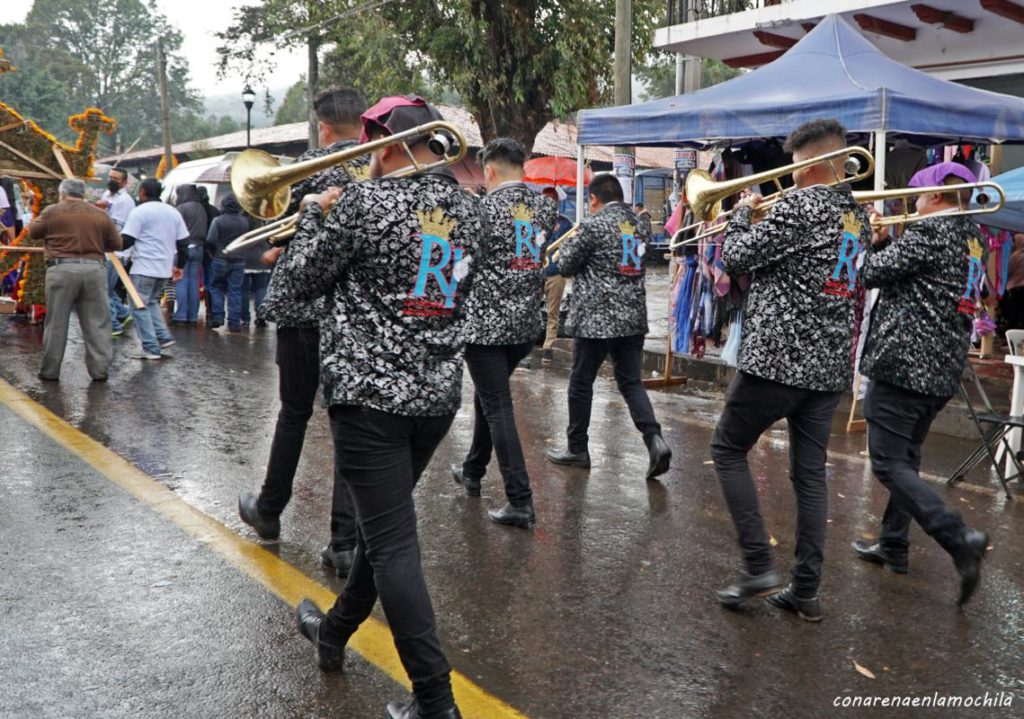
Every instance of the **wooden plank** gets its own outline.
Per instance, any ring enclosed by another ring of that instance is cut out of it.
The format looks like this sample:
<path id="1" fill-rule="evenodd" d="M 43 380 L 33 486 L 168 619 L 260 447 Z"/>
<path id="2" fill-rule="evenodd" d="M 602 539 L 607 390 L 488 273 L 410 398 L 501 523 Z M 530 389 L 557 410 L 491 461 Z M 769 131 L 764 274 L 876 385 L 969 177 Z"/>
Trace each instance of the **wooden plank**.
<path id="1" fill-rule="evenodd" d="M 49 179 L 55 179 L 60 180 L 64 179 L 61 175 L 55 172 L 50 168 L 14 147 L 0 140 L 0 146 L 23 160 L 49 174 Z"/>
<path id="2" fill-rule="evenodd" d="M 24 127 L 27 125 L 27 121 L 16 121 L 10 123 L 6 125 L 0 126 L 0 134 L 9 130 Z"/>
<path id="3" fill-rule="evenodd" d="M 113 266 L 124 286 L 128 295 L 137 309 L 141 310 L 145 308 L 145 304 L 142 300 L 134 284 L 131 280 L 120 260 L 115 253 L 109 252 L 106 256 Z"/>
<path id="4" fill-rule="evenodd" d="M 53 153 L 58 162 L 65 174 L 67 179 L 74 179 L 75 175 L 65 157 L 61 148 L 56 145 L 51 145 Z"/>

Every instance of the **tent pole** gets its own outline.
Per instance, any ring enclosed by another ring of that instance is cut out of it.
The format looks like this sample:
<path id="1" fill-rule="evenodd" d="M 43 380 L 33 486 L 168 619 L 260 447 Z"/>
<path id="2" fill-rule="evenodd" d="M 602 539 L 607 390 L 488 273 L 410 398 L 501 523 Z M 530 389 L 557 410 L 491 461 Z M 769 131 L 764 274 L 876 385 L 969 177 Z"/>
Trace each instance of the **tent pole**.
<path id="1" fill-rule="evenodd" d="M 874 179 L 874 191 L 878 192 L 885 189 L 886 157 L 886 133 L 884 130 L 874 131 L 874 148 L 875 156 Z M 884 214 L 884 201 L 880 200 L 875 202 L 875 208 L 880 214 Z"/>
<path id="2" fill-rule="evenodd" d="M 585 168 L 585 147 L 582 145 L 578 145 L 577 169 L 576 178 L 576 211 L 575 222 L 578 223 L 582 221 L 583 215 L 584 187 L 583 187 Z"/>

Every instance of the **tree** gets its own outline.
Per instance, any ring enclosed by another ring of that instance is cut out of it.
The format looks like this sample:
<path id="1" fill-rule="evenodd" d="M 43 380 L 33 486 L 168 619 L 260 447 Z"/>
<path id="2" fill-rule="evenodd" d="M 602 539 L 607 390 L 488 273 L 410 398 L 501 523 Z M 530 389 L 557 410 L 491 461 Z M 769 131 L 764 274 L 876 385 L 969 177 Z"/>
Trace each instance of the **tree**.
<path id="1" fill-rule="evenodd" d="M 6 44 L 8 56 L 24 74 L 15 83 L 4 81 L 4 98 L 52 131 L 65 129 L 67 116 L 94 105 L 119 120 L 119 135 L 125 146 L 140 137 L 143 144 L 158 144 L 160 137 L 160 106 L 155 73 L 154 38 L 163 36 L 169 57 L 168 70 L 171 108 L 178 112 L 197 112 L 201 107 L 199 99 L 190 87 L 187 64 L 180 55 L 181 35 L 158 13 L 146 7 L 141 0 L 87 0 L 69 4 L 61 0 L 35 0 L 24 25 L 7 26 L 1 30 L 0 41 Z M 108 152 L 117 141 L 103 137 L 100 142 L 109 143 Z M 37 84 L 43 91 L 44 98 L 36 98 Z"/>
<path id="2" fill-rule="evenodd" d="M 675 55 L 671 53 L 658 53 L 653 55 L 648 63 L 638 68 L 635 75 L 645 84 L 644 101 L 675 96 L 675 76 L 676 66 Z M 731 67 L 716 59 L 706 58 L 701 61 L 701 87 L 708 87 L 721 83 L 742 74 L 742 70 Z"/>
<path id="3" fill-rule="evenodd" d="M 304 121 L 307 117 L 307 84 L 304 77 L 289 88 L 274 117 L 273 125 L 280 125 Z"/>
<path id="4" fill-rule="evenodd" d="M 581 108 L 602 104 L 611 98 L 615 0 L 408 0 L 383 6 L 380 10 L 407 42 L 407 47 L 423 55 L 428 75 L 456 90 L 473 112 L 485 141 L 498 136 L 513 136 L 530 149 L 538 132 L 551 120 Z M 634 61 L 640 62 L 646 57 L 655 25 L 661 18 L 664 4 L 658 0 L 635 0 L 634 5 L 633 38 Z"/>

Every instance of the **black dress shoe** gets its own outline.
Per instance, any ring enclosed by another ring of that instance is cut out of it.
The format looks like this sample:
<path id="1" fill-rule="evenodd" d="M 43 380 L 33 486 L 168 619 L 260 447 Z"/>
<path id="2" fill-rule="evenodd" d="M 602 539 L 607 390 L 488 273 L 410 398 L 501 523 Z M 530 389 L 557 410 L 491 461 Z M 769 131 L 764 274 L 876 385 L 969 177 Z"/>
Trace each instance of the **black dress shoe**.
<path id="1" fill-rule="evenodd" d="M 461 719 L 461 715 L 457 707 L 453 707 L 440 713 L 434 713 L 430 715 L 421 713 L 418 703 L 415 699 L 410 702 L 405 703 L 398 701 L 392 701 L 387 704 L 386 709 L 387 710 L 386 719 Z"/>
<path id="2" fill-rule="evenodd" d="M 731 608 L 737 607 L 748 598 L 755 596 L 763 596 L 771 593 L 778 588 L 781 583 L 781 578 L 778 572 L 774 569 L 758 575 L 752 575 L 742 570 L 733 584 L 721 590 L 714 592 L 721 605 Z"/>
<path id="3" fill-rule="evenodd" d="M 238 507 L 240 517 L 244 522 L 252 527 L 262 539 L 267 540 L 278 539 L 280 532 L 280 521 L 278 517 L 269 517 L 260 513 L 257 506 L 258 495 L 253 492 L 243 492 L 239 497 L 239 503 Z"/>
<path id="4" fill-rule="evenodd" d="M 649 481 L 663 474 L 668 471 L 672 455 L 672 451 L 664 440 L 661 435 L 653 435 L 649 447 L 650 465 L 645 479 Z"/>
<path id="5" fill-rule="evenodd" d="M 821 621 L 823 617 L 818 597 L 806 598 L 797 596 L 791 583 L 781 591 L 770 595 L 766 598 L 767 602 L 775 606 L 795 613 L 801 618 L 811 622 Z"/>
<path id="6" fill-rule="evenodd" d="M 328 672 L 342 671 L 344 667 L 344 648 L 324 643 L 319 640 L 319 630 L 325 616 L 310 599 L 306 598 L 301 601 L 296 610 L 296 619 L 300 633 L 317 648 L 319 666 L 321 670 Z"/>
<path id="7" fill-rule="evenodd" d="M 451 475 L 456 483 L 462 485 L 465 489 L 467 495 L 478 498 L 481 494 L 481 478 L 469 478 L 465 476 L 461 465 L 452 463 L 450 466 Z"/>
<path id="8" fill-rule="evenodd" d="M 521 507 L 517 507 L 508 502 L 500 509 L 487 511 L 489 518 L 496 523 L 506 525 L 527 529 L 533 528 L 535 524 L 535 512 L 532 503 Z"/>
<path id="9" fill-rule="evenodd" d="M 899 574 L 907 574 L 909 570 L 908 554 L 904 553 L 897 553 L 883 548 L 879 542 L 871 542 L 857 539 L 851 545 L 860 558 L 868 562 L 881 565 L 887 570 Z"/>
<path id="10" fill-rule="evenodd" d="M 566 449 L 564 450 L 552 450 L 547 452 L 547 457 L 550 462 L 561 465 L 569 466 L 573 466 L 590 469 L 590 462 L 589 451 L 585 451 L 578 453 L 574 453 Z"/>
<path id="11" fill-rule="evenodd" d="M 965 528 L 963 531 L 961 547 L 954 553 L 954 560 L 960 579 L 960 593 L 957 603 L 961 608 L 969 601 L 979 586 L 981 577 L 981 564 L 987 551 L 989 538 L 986 533 L 976 530 Z"/>
<path id="12" fill-rule="evenodd" d="M 59 377 L 53 377 L 47 376 L 41 373 L 37 375 L 40 380 L 51 382 L 59 382 Z"/>
<path id="13" fill-rule="evenodd" d="M 332 545 L 327 545 L 321 552 L 321 561 L 323 566 L 334 569 L 337 576 L 343 578 L 349 576 L 354 559 L 354 550 L 335 549 Z"/>

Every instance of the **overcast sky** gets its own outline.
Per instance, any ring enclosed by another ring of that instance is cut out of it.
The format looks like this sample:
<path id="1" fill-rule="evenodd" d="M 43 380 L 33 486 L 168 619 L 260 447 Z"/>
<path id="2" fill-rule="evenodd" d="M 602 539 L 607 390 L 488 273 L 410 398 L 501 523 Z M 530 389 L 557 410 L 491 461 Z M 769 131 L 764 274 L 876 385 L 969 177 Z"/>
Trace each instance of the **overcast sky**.
<path id="1" fill-rule="evenodd" d="M 190 70 L 193 84 L 203 96 L 236 92 L 240 94 L 244 84 L 244 78 L 231 76 L 219 81 L 216 76 L 216 39 L 213 34 L 230 24 L 233 9 L 242 5 L 255 4 L 256 0 L 157 0 L 157 6 L 184 35 L 183 52 L 190 63 Z M 288 86 L 297 80 L 300 74 L 304 74 L 306 65 L 305 53 L 301 51 L 280 52 L 276 55 L 277 69 L 270 83 L 275 86 Z M 33 4 L 31 0 L 0 0 L 4 8 L 4 22 L 17 23 L 23 22 Z"/>

